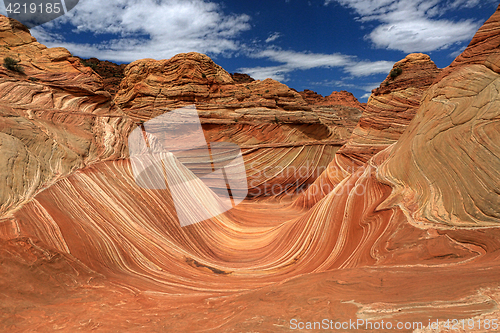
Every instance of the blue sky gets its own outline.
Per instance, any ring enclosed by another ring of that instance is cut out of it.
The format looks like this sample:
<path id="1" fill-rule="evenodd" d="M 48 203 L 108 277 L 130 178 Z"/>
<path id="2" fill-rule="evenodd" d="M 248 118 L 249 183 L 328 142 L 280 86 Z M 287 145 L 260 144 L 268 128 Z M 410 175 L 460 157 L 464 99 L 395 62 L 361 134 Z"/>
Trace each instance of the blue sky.
<path id="1" fill-rule="evenodd" d="M 144 58 L 167 59 L 178 53 L 195 51 L 207 54 L 229 72 L 245 72 L 257 79 L 273 78 L 298 90 L 311 89 L 325 95 L 342 90 L 351 91 L 360 101 L 366 101 L 370 91 L 384 79 L 394 63 L 412 52 L 421 52 L 429 54 L 438 67 L 446 67 L 465 48 L 476 31 L 495 11 L 499 0 L 254 0 L 250 1 L 182 0 L 80 0 L 79 4 L 64 16 L 31 30 L 32 34 L 42 43 L 50 47 L 63 46 L 75 55 L 125 63 Z M 0 13 L 7 14 L 1 3 Z"/>

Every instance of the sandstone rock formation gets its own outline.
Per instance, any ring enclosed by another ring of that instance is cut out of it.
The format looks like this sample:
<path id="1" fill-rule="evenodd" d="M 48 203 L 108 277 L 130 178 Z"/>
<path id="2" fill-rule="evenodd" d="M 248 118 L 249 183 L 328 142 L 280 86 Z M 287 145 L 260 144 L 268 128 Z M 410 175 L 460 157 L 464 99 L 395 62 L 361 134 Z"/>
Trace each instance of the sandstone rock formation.
<path id="1" fill-rule="evenodd" d="M 379 88 L 375 89 L 369 99 L 362 116 L 351 137 L 348 141 L 338 152 L 328 168 L 297 204 L 302 205 L 313 205 L 336 186 L 347 176 L 355 171 L 377 153 L 395 143 L 406 129 L 418 110 L 423 95 L 432 84 L 440 71 L 427 55 L 421 54 L 410 54 L 402 60 L 396 63 L 387 77 L 381 84 Z"/>
<path id="2" fill-rule="evenodd" d="M 98 76 L 68 59 L 50 61 L 51 51 L 40 46 L 17 24 L 1 16 L 2 36 L 12 44 L 19 42 L 16 52 L 0 47 L 2 54 L 18 55 L 27 75 L 41 78 L 34 84 L 20 74 L 0 69 L 0 84 L 8 88 L 0 99 L 2 136 L 18 144 L 1 144 L 0 155 L 8 161 L 2 169 L 2 213 L 0 221 L 0 285 L 1 329 L 5 331 L 88 331 L 265 332 L 290 331 L 292 318 L 302 322 L 321 322 L 325 319 L 339 323 L 362 320 L 380 323 L 423 322 L 402 332 L 448 332 L 442 323 L 448 319 L 488 322 L 499 317 L 500 192 L 499 97 L 498 49 L 492 42 L 500 33 L 500 6 L 463 54 L 468 58 L 440 72 L 425 55 L 411 55 L 395 65 L 403 70 L 387 80 L 372 94 L 363 116 L 346 146 L 337 152 L 341 140 L 350 132 L 341 125 L 355 120 L 353 114 L 317 109 L 288 87 L 271 80 L 237 84 L 230 75 L 204 55 L 189 52 L 164 61 L 140 60 L 129 65 L 114 104 L 103 90 Z M 332 188 L 318 196 L 299 196 L 293 205 L 280 194 L 249 199 L 226 213 L 181 229 L 170 190 L 144 189 L 136 184 L 129 160 L 123 152 L 127 135 L 138 122 L 193 102 L 199 110 L 207 141 L 233 141 L 243 148 L 249 180 L 259 179 L 262 183 L 285 184 L 315 179 L 309 174 L 274 172 L 259 178 L 254 173 L 276 166 L 298 166 L 313 162 L 316 166 L 335 159 L 311 189 L 331 180 Z M 423 327 L 436 320 L 441 321 L 440 329 L 432 330 Z M 351 331 L 385 331 L 363 327 Z M 48 161 L 49 167 L 39 167 L 40 161 Z"/>
<path id="3" fill-rule="evenodd" d="M 101 78 L 90 69 L 81 65 L 80 61 L 63 48 L 50 49 L 40 44 L 30 35 L 28 30 L 17 21 L 0 16 L 0 59 L 11 57 L 19 61 L 25 73 L 15 72 L 0 65 L 0 142 L 2 154 L 0 170 L 0 215 L 16 209 L 18 205 L 28 200 L 40 190 L 77 169 L 101 160 L 118 158 L 127 156 L 124 140 L 132 125 L 114 105 L 108 92 L 103 90 Z"/>
<path id="4" fill-rule="evenodd" d="M 402 60 L 396 63 L 391 73 L 399 68 L 402 73 L 392 78 L 390 73 L 382 83 L 379 88 L 375 89 L 367 104 L 365 111 L 348 143 L 342 149 L 340 153 L 359 163 L 364 163 L 375 154 L 397 141 L 415 115 L 420 106 L 420 102 L 424 94 L 433 83 L 440 71 L 427 55 L 421 54 L 410 54 Z"/>
<path id="5" fill-rule="evenodd" d="M 253 81 L 247 84 L 236 84 L 229 73 L 216 64 L 208 56 L 197 53 L 178 54 L 171 59 L 159 61 L 149 59 L 139 60 L 132 63 L 125 70 L 126 76 L 116 97 L 117 104 L 123 109 L 127 109 L 130 115 L 142 120 L 149 119 L 158 114 L 165 112 L 166 108 L 175 108 L 189 104 L 195 104 L 202 110 L 219 109 L 221 105 L 228 111 L 220 115 L 230 119 L 235 118 L 239 120 L 244 120 L 244 116 L 233 111 L 230 118 L 226 113 L 236 109 L 244 109 L 245 113 L 252 112 L 257 115 L 258 110 L 265 110 L 269 121 L 273 119 L 275 114 L 281 116 L 284 111 L 311 111 L 310 107 L 295 91 L 276 81 L 269 79 L 262 81 Z M 317 117 L 313 120 L 313 114 L 288 112 L 292 123 L 297 115 L 308 118 L 304 122 L 318 122 Z"/>
<path id="6" fill-rule="evenodd" d="M 500 197 L 498 191 L 500 183 L 498 171 L 500 167 L 500 125 L 498 121 L 500 106 L 498 94 L 500 79 L 498 74 L 485 65 L 470 64 L 457 66 L 427 91 L 415 119 L 392 149 L 391 156 L 381 169 L 380 178 L 394 188 L 392 195 L 384 206 L 398 205 L 405 211 L 409 220 L 413 223 L 426 226 L 433 225 L 440 228 L 461 226 L 474 227 L 498 226 L 500 222 Z M 403 169 L 400 165 L 400 160 L 405 160 L 409 164 Z M 479 34 L 484 34 L 484 26 Z M 493 68 L 499 64 L 491 63 Z"/>
<path id="7" fill-rule="evenodd" d="M 124 76 L 124 71 L 127 64 L 122 64 L 118 65 L 109 61 L 102 61 L 96 58 L 91 58 L 89 59 L 80 59 L 83 65 L 91 68 L 102 77 L 103 81 L 103 89 L 107 91 L 114 97 L 118 91 L 120 83 Z"/>
<path id="8" fill-rule="evenodd" d="M 136 121 L 146 121 L 169 110 L 193 104 L 196 106 L 208 142 L 221 141 L 229 141 L 240 145 L 244 150 L 246 164 L 250 187 L 250 195 L 255 196 L 274 194 L 293 193 L 296 189 L 307 187 L 327 165 L 335 153 L 350 135 L 360 116 L 360 109 L 340 105 L 330 106 L 311 106 L 296 91 L 272 79 L 247 83 L 235 83 L 230 74 L 205 55 L 197 53 L 178 54 L 169 60 L 158 61 L 150 59 L 138 60 L 127 66 L 121 88 L 115 99 L 116 104 L 129 116 Z M 302 170 L 302 178 L 294 179 L 292 188 L 281 187 L 281 183 L 288 177 L 280 171 L 285 168 L 293 168 Z"/>
<path id="9" fill-rule="evenodd" d="M 349 107 L 357 108 L 363 110 L 365 105 L 357 100 L 352 93 L 345 91 L 339 91 L 341 92 L 334 91 L 328 96 L 324 97 L 321 95 L 311 90 L 307 89 L 299 93 L 307 103 L 314 105 L 321 105 L 325 106 L 332 105 L 341 105 Z"/>
<path id="10" fill-rule="evenodd" d="M 239 73 L 232 73 L 230 74 L 233 79 L 235 83 L 250 83 L 256 80 L 254 79 L 247 74 Z"/>

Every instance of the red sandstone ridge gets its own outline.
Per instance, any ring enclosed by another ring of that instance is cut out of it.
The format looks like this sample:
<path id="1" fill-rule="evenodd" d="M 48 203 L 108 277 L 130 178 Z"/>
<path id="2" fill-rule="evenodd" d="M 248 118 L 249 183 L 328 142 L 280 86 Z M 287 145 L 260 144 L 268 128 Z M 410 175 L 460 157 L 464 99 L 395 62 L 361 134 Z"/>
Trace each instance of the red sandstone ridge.
<path id="1" fill-rule="evenodd" d="M 205 55 L 193 52 L 175 55 L 170 59 L 158 61 L 151 59 L 138 60 L 128 65 L 125 70 L 125 77 L 115 98 L 115 102 L 132 117 L 145 120 L 171 109 L 190 104 L 195 104 L 198 110 L 203 111 L 202 116 L 205 122 L 212 118 L 229 122 L 250 123 L 269 122 L 313 124 L 334 122 L 348 127 L 358 120 L 360 109 L 339 106 L 327 108 L 320 112 L 313 111 L 313 107 L 306 102 L 299 93 L 283 84 L 271 79 L 253 81 L 246 83 L 236 83 L 230 74 Z"/>
<path id="2" fill-rule="evenodd" d="M 231 73 L 231 75 L 235 83 L 249 83 L 255 81 L 255 79 L 254 79 L 247 74 L 237 73 Z"/>
<path id="3" fill-rule="evenodd" d="M 83 65 L 64 48 L 49 48 L 39 43 L 30 34 L 28 29 L 18 22 L 0 15 L 0 57 L 2 64 L 4 58 L 11 57 L 18 60 L 23 73 L 0 66 L 0 215 L 6 214 L 32 198 L 37 192 L 78 169 L 101 160 L 124 157 L 126 153 L 125 137 L 133 124 L 113 104 L 110 94 L 104 90 L 101 77 Z"/>
<path id="4" fill-rule="evenodd" d="M 311 90 L 307 89 L 299 93 L 304 99 L 307 103 L 314 105 L 322 106 L 335 105 L 341 105 L 356 108 L 363 111 L 364 105 L 357 100 L 352 93 L 346 91 L 342 91 L 338 92 L 334 91 L 328 96 L 324 97 L 321 95 Z"/>
<path id="5" fill-rule="evenodd" d="M 121 107 L 128 110 L 130 115 L 141 118 L 151 117 L 151 112 L 154 107 L 156 113 L 163 113 L 168 109 L 194 103 L 199 108 L 208 110 L 213 109 L 219 109 L 222 105 L 226 111 L 219 116 L 243 120 L 248 113 L 249 117 L 260 109 L 260 114 L 265 115 L 264 110 L 268 110 L 269 121 L 274 119 L 275 113 L 278 118 L 286 114 L 292 123 L 297 116 L 315 117 L 311 109 L 298 93 L 283 84 L 271 79 L 238 84 L 233 79 L 231 75 L 207 56 L 202 54 L 192 52 L 177 55 L 170 59 L 158 61 L 150 59 L 138 60 L 128 65 L 125 70 L 125 78 L 115 99 L 116 103 Z M 235 113 L 229 117 L 231 110 L 248 109 L 245 113 Z M 147 110 L 145 115 L 142 110 Z"/>
<path id="6" fill-rule="evenodd" d="M 440 78 L 448 74 L 459 67 L 476 64 L 479 64 L 485 66 L 495 72 L 500 74 L 500 69 L 498 66 L 498 47 L 500 44 L 500 18 L 498 15 L 494 15 L 489 19 L 488 19 L 475 35 L 465 51 L 457 57 L 443 72 Z"/>
<path id="7" fill-rule="evenodd" d="M 195 105 L 205 130 L 205 135 L 208 141 L 230 141 L 243 147 L 247 166 L 251 196 L 267 195 L 271 187 L 286 178 L 276 175 L 273 169 L 288 167 L 304 167 L 303 176 L 287 191 L 292 194 L 294 189 L 306 187 L 317 177 L 319 170 L 325 167 L 333 155 L 352 133 L 361 113 L 359 109 L 340 105 L 319 107 L 310 105 L 295 91 L 283 84 L 271 79 L 253 81 L 246 83 L 237 83 L 230 74 L 205 55 L 194 52 L 176 55 L 170 59 L 160 61 L 149 59 L 135 61 L 126 67 L 125 74 L 115 101 L 122 111 L 133 119 L 145 121 L 170 110 L 191 104 Z M 315 156 L 316 161 L 312 163 L 306 162 L 306 156 Z M 282 188 L 277 192 L 282 193 L 286 190 Z M 288 151 L 286 159 L 283 151 Z"/>
<path id="8" fill-rule="evenodd" d="M 109 92 L 113 97 L 118 92 L 120 83 L 124 76 L 124 70 L 127 65 L 123 64 L 118 65 L 109 61 L 102 61 L 96 58 L 92 58 L 88 59 L 81 59 L 82 64 L 87 67 L 91 68 L 102 77 L 103 81 L 103 89 Z"/>
<path id="9" fill-rule="evenodd" d="M 389 74 L 379 88 L 375 89 L 369 99 L 362 116 L 348 141 L 336 154 L 325 173 L 318 178 L 313 186 L 295 203 L 299 205 L 312 205 L 322 198 L 349 175 L 369 161 L 373 156 L 396 142 L 411 122 L 420 106 L 420 101 L 435 79 L 439 75 L 440 71 L 427 55 L 421 54 L 410 54 L 393 66 L 391 73 L 398 70 L 397 76 Z"/>

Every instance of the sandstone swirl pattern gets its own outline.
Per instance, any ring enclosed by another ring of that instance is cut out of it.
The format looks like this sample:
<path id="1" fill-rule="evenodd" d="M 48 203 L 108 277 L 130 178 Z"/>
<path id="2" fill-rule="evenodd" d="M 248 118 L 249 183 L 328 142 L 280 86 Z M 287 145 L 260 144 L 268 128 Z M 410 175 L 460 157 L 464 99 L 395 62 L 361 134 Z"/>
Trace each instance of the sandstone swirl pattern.
<path id="1" fill-rule="evenodd" d="M 29 33 L 28 29 L 16 21 L 1 16 L 0 25 L 1 38 L 0 51 L 0 58 L 11 57 L 20 61 L 25 74 L 10 71 L 0 65 L 0 107 L 1 111 L 0 134 L 0 143 L 2 151 L 0 162 L 0 215 L 16 209 L 20 203 L 27 201 L 42 188 L 69 174 L 78 168 L 105 159 L 114 159 L 127 156 L 124 140 L 133 123 L 125 118 L 121 112 L 113 106 L 109 93 L 102 90 L 102 84 L 99 77 L 63 48 L 50 49 L 38 43 Z"/>
<path id="2" fill-rule="evenodd" d="M 308 190 L 302 198 L 295 203 L 298 205 L 310 207 L 332 190 L 345 178 L 367 162 L 372 156 L 396 142 L 405 130 L 419 108 L 422 97 L 426 91 L 431 85 L 440 71 L 427 55 L 421 54 L 410 54 L 393 66 L 393 71 L 400 70 L 396 76 L 389 75 L 381 84 L 379 88 L 375 89 L 369 99 L 362 116 L 348 141 L 336 154 L 334 160 L 329 164 L 328 168 Z"/>
<path id="3" fill-rule="evenodd" d="M 3 215 L 0 221 L 1 327 L 5 331 L 50 330 L 154 331 L 181 332 L 287 332 L 292 317 L 307 321 L 360 319 L 427 322 L 431 319 L 498 319 L 500 231 L 498 227 L 500 169 L 498 84 L 496 39 L 500 38 L 500 11 L 496 12 L 478 33 L 468 49 L 447 69 L 439 71 L 426 55 L 413 54 L 394 65 L 404 69 L 399 77 L 387 79 L 372 95 L 355 129 L 360 110 L 343 106 L 315 106 L 284 85 L 271 80 L 236 83 L 230 75 L 204 55 L 189 52 L 164 61 L 145 59 L 130 64 L 114 102 L 101 88 L 99 77 L 67 58 L 57 62 L 16 23 L 1 17 L 5 44 L 21 38 L 17 46 L 27 76 L 40 76 L 37 82 L 2 68 L 0 82 L 16 93 L 6 94 L 0 100 L 3 137 L 18 144 L 2 144 L 0 152 L 9 162 L 1 170 Z M 208 220 L 180 228 L 170 191 L 144 189 L 136 185 L 126 153 L 126 135 L 142 122 L 181 106 L 195 104 L 208 142 L 226 141 L 238 144 L 243 150 L 251 196 L 236 208 Z M 265 185 L 283 185 L 294 184 L 289 194 L 268 192 Z M 282 169 L 303 166 L 304 174 L 283 174 Z M 68 74 L 68 88 L 50 83 L 64 78 Z M 311 183 L 307 193 L 299 192 Z M 322 193 L 308 192 L 319 187 Z M 12 49 L 0 48 L 6 55 Z"/>
<path id="4" fill-rule="evenodd" d="M 442 74 L 437 82 L 426 94 L 414 121 L 394 147 L 390 158 L 383 166 L 380 178 L 394 187 L 394 191 L 386 205 L 396 204 L 403 208 L 411 222 L 425 226 L 430 224 L 443 228 L 458 226 L 477 227 L 496 226 L 500 221 L 499 171 L 500 164 L 499 153 L 500 131 L 499 86 L 500 60 L 497 46 L 500 40 L 499 16 L 497 11 L 479 30 L 468 47 Z M 397 159 L 407 160 L 407 168 L 401 168 Z"/>

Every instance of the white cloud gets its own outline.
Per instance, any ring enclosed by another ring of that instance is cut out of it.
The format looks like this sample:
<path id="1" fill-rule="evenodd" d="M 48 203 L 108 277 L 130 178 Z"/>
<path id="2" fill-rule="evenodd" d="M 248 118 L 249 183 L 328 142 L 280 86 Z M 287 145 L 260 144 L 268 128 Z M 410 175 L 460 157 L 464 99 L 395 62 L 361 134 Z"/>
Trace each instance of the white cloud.
<path id="1" fill-rule="evenodd" d="M 250 55 L 250 56 L 256 58 L 266 58 L 277 62 L 286 63 L 288 67 L 298 69 L 309 69 L 319 67 L 336 67 L 343 66 L 349 63 L 352 57 L 340 54 L 325 54 L 302 52 L 288 51 L 270 48 Z"/>
<path id="2" fill-rule="evenodd" d="M 445 20 L 429 20 L 424 18 L 403 22 L 405 21 L 395 23 L 380 25 L 368 35 L 371 41 L 379 47 L 385 47 L 389 49 L 405 51 L 406 53 L 417 52 L 427 52 L 440 49 L 445 49 L 458 42 L 470 41 L 473 36 L 479 27 L 479 24 L 471 20 L 463 21 L 457 23 Z"/>
<path id="3" fill-rule="evenodd" d="M 281 34 L 279 32 L 275 32 L 271 34 L 265 41 L 267 43 L 273 42 L 274 41 L 280 37 L 281 37 Z"/>
<path id="4" fill-rule="evenodd" d="M 253 78 L 259 80 L 263 80 L 267 78 L 271 78 L 277 81 L 283 82 L 287 82 L 286 74 L 294 70 L 285 66 L 270 66 L 268 67 L 262 67 L 242 68 L 238 69 L 238 71 L 249 75 Z"/>
<path id="5" fill-rule="evenodd" d="M 448 57 L 455 58 L 462 54 L 463 52 L 466 48 L 466 46 L 464 46 L 455 51 L 450 53 Z"/>
<path id="6" fill-rule="evenodd" d="M 492 3 L 497 4 L 497 0 L 456 0 L 452 1 L 449 1 L 448 5 L 447 5 L 449 9 L 464 8 L 470 8 L 478 6 L 492 4 Z"/>
<path id="7" fill-rule="evenodd" d="M 407 53 L 414 52 L 427 52 L 447 48 L 456 43 L 468 42 L 480 26 L 479 22 L 472 20 L 453 21 L 441 18 L 444 13 L 462 8 L 469 8 L 479 4 L 479 0 L 326 0 L 325 5 L 334 2 L 353 9 L 361 22 L 376 21 L 380 23 L 365 37 L 377 47 L 403 51 Z M 493 2 L 489 0 L 481 0 L 483 4 Z"/>
<path id="8" fill-rule="evenodd" d="M 199 0 L 118 0 L 112 1 L 90 0 L 81 0 L 74 9 L 58 19 L 31 30 L 32 34 L 41 42 L 49 46 L 64 46 L 74 53 L 83 56 L 90 56 L 117 61 L 128 62 L 143 58 L 153 58 L 160 59 L 169 58 L 178 53 L 194 51 L 212 54 L 221 54 L 238 51 L 240 47 L 237 37 L 242 32 L 250 29 L 250 17 L 246 15 L 227 15 L 223 13 L 221 7 L 215 3 Z M 86 43 L 64 42 L 64 37 L 47 34 L 47 30 L 59 27 L 65 23 L 70 23 L 76 27 L 74 33 L 91 33 L 97 36 L 104 34 L 113 34 L 116 38 L 100 43 Z"/>
<path id="9" fill-rule="evenodd" d="M 362 61 L 353 63 L 349 66 L 345 66 L 345 71 L 356 77 L 368 76 L 374 74 L 389 73 L 393 66 L 395 62 L 385 61 L 377 61 L 373 62 L 367 61 Z"/>
<path id="10" fill-rule="evenodd" d="M 256 79 L 262 80 L 266 78 L 271 78 L 280 81 L 287 81 L 286 74 L 298 70 L 306 70 L 314 68 L 339 68 L 351 75 L 357 77 L 368 76 L 373 74 L 388 73 L 394 63 L 389 61 L 378 61 L 374 62 L 366 61 L 359 61 L 356 57 L 342 54 L 327 54 L 304 52 L 287 51 L 274 48 L 270 48 L 259 52 L 252 53 L 248 56 L 255 58 L 263 58 L 280 63 L 281 65 L 265 67 L 244 68 L 240 68 L 239 71 L 246 73 Z"/>

